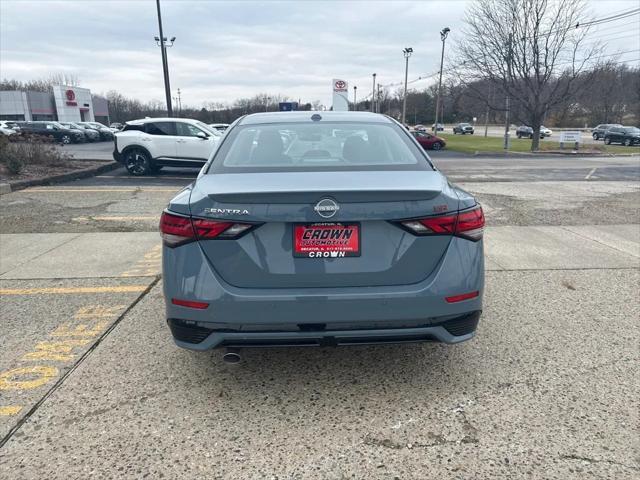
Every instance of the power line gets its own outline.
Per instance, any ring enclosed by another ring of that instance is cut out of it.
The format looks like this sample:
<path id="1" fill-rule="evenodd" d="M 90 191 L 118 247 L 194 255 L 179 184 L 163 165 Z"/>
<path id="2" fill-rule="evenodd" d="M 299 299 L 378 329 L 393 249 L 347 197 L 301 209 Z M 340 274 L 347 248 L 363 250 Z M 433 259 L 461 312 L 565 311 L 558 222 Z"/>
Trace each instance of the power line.
<path id="1" fill-rule="evenodd" d="M 589 21 L 582 23 L 578 22 L 574 25 L 553 30 L 533 36 L 523 37 L 525 39 L 539 38 L 551 35 L 557 33 L 565 33 L 575 29 L 583 28 L 612 22 L 633 16 L 640 13 L 640 8 L 629 10 L 618 14 Z"/>
<path id="2" fill-rule="evenodd" d="M 628 29 L 621 28 L 631 25 L 636 25 L 640 27 L 640 17 L 638 21 L 634 21 L 616 25 L 612 25 L 607 27 L 595 29 L 587 33 L 587 35 L 596 34 L 600 34 L 610 30 L 621 29 L 611 32 L 605 33 L 605 35 L 616 34 L 624 31 L 628 31 Z"/>

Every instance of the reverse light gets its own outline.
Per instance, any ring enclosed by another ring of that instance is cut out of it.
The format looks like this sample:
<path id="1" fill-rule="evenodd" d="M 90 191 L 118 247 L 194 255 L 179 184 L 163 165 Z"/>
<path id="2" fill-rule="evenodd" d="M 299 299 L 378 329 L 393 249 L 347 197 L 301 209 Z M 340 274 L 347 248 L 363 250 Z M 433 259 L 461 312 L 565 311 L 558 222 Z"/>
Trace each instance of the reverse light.
<path id="1" fill-rule="evenodd" d="M 199 309 L 204 309 L 208 308 L 209 304 L 210 303 L 202 302 L 185 300 L 173 298 L 172 300 L 172 304 L 179 306 L 190 308 Z"/>
<path id="2" fill-rule="evenodd" d="M 449 303 L 455 303 L 466 300 L 478 297 L 479 295 L 479 291 L 472 291 L 474 292 L 470 292 L 462 294 L 446 297 L 445 298 L 446 302 Z"/>
<path id="3" fill-rule="evenodd" d="M 400 222 L 402 226 L 408 229 L 417 235 L 423 236 L 430 235 L 453 235 L 475 241 L 482 239 L 485 222 L 483 211 L 480 205 L 477 206 L 469 210 L 448 214 L 404 221 Z"/>
<path id="4" fill-rule="evenodd" d="M 224 239 L 232 239 L 240 236 L 254 226 L 253 224 L 248 224 L 188 217 L 163 211 L 160 221 L 160 231 L 164 244 L 170 247 L 175 247 L 195 240 Z"/>

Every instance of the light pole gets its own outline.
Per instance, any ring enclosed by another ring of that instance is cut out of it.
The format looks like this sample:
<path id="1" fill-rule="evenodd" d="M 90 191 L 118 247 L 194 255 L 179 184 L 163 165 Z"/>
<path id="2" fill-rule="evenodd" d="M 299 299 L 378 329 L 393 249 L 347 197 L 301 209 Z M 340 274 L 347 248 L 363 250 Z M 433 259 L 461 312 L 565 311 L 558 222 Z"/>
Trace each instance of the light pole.
<path id="1" fill-rule="evenodd" d="M 167 57 L 166 49 L 167 45 L 167 39 L 163 35 L 163 29 L 161 15 L 160 0 L 156 0 L 159 29 L 159 37 L 155 37 L 157 44 L 161 47 L 161 51 L 163 67 L 164 80 L 167 109 L 167 113 L 170 118 L 172 115 L 172 110 L 171 93 L 169 77 Z M 171 43 L 169 47 L 173 46 L 176 37 L 172 37 L 170 41 Z"/>
<path id="2" fill-rule="evenodd" d="M 378 82 L 377 89 L 376 108 L 376 113 L 381 113 L 381 86 Z"/>
<path id="3" fill-rule="evenodd" d="M 376 73 L 374 73 L 372 74 L 373 78 L 373 85 L 372 94 L 371 107 L 370 111 L 375 113 L 375 103 L 376 83 Z"/>
<path id="4" fill-rule="evenodd" d="M 405 76 L 404 91 L 401 123 L 404 125 L 405 124 L 406 108 L 407 95 L 408 75 L 408 62 L 413 50 L 410 46 L 403 49 L 405 61 Z"/>
<path id="5" fill-rule="evenodd" d="M 440 65 L 439 80 L 436 101 L 435 118 L 434 127 L 434 131 L 437 132 L 438 124 L 439 102 L 440 102 L 441 88 L 443 70 L 443 66 L 445 43 L 446 39 L 451 29 L 446 26 L 440 33 L 442 44 L 441 63 Z"/>
<path id="6" fill-rule="evenodd" d="M 357 109 L 357 86 L 354 85 L 353 87 L 354 95 L 353 106 L 354 104 L 353 110 L 356 111 Z"/>

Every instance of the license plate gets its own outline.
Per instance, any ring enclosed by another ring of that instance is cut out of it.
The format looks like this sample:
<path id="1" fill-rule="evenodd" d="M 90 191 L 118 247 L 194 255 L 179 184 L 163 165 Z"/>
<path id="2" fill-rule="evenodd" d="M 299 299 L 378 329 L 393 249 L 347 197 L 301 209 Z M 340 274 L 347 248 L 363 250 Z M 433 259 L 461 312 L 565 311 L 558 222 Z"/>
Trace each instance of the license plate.
<path id="1" fill-rule="evenodd" d="M 295 224 L 293 229 L 294 235 L 294 246 L 293 253 L 294 257 L 317 258 L 339 258 L 360 256 L 360 225 L 356 223 L 345 224 L 343 223 L 318 223 L 314 224 Z"/>

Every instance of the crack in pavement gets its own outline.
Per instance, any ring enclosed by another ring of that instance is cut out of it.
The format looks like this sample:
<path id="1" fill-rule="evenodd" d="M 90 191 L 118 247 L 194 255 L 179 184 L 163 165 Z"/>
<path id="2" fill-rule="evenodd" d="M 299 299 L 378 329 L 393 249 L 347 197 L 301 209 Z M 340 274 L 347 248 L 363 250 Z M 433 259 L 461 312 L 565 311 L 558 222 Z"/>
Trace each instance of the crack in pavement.
<path id="1" fill-rule="evenodd" d="M 640 471 L 640 467 L 632 465 L 625 464 L 614 460 L 606 459 L 599 459 L 577 455 L 578 454 L 564 454 L 560 455 L 560 459 L 567 460 L 585 461 L 591 464 L 602 463 L 606 463 L 611 465 L 615 465 L 630 469 L 636 471 Z"/>

